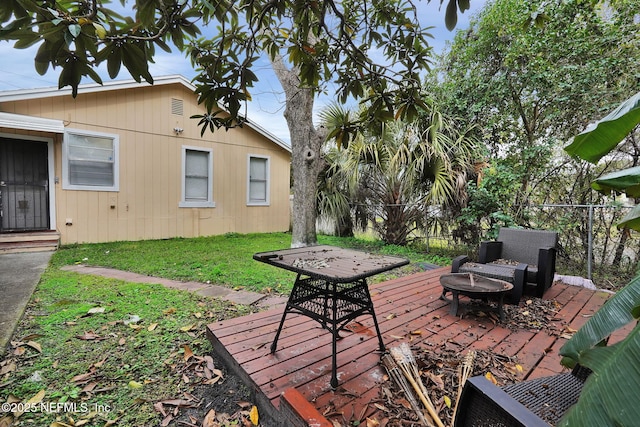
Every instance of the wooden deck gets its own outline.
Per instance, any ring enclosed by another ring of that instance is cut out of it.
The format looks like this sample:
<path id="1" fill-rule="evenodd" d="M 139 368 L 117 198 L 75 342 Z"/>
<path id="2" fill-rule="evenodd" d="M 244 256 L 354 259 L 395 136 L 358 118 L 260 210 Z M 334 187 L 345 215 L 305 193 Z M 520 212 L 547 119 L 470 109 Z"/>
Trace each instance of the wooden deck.
<path id="1" fill-rule="evenodd" d="M 210 324 L 207 331 L 216 355 L 253 390 L 257 404 L 274 419 L 279 419 L 280 395 L 288 389 L 294 388 L 323 415 L 329 406 L 334 413 L 340 412 L 345 419 L 364 414 L 370 416 L 377 410 L 369 403 L 378 398 L 384 371 L 379 365 L 380 357 L 371 316 L 363 316 L 353 323 L 352 333 L 346 333 L 338 343 L 338 378 L 341 385 L 333 392 L 329 385 L 331 369 L 331 335 L 316 322 L 301 315 L 289 315 L 284 325 L 275 355 L 268 351 L 283 312 L 281 308 Z M 490 319 L 473 316 L 461 318 L 450 315 L 448 303 L 439 299 L 442 288 L 439 283 L 440 275 L 450 272 L 450 268 L 441 268 L 369 286 L 385 344 L 389 347 L 411 340 L 411 345 L 435 348 L 446 341 L 449 348 L 458 348 L 462 354 L 468 349 L 483 349 L 514 357 L 523 368 L 522 379 L 551 375 L 562 371 L 558 351 L 566 340 L 558 330 L 577 330 L 608 298 L 609 294 L 557 283 L 545 294 L 545 299 L 554 299 L 560 308 L 550 330 L 533 331 L 525 329 L 512 330 L 497 325 Z M 420 335 L 411 333 L 420 330 Z"/>

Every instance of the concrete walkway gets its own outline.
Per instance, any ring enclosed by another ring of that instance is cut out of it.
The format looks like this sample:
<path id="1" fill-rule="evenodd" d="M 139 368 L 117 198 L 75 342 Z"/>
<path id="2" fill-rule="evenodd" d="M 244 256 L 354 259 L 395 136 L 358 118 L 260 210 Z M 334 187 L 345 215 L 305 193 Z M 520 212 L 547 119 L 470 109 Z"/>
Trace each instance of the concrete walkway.
<path id="1" fill-rule="evenodd" d="M 71 265 L 62 267 L 62 270 L 122 280 L 127 282 L 160 284 L 166 287 L 193 292 L 199 295 L 218 298 L 238 304 L 247 305 L 252 305 L 262 308 L 271 308 L 277 306 L 286 304 L 286 297 L 274 296 L 270 296 L 259 293 L 241 290 L 236 291 L 222 286 L 215 285 L 198 282 L 184 282 L 150 276 L 103 267 L 93 267 L 80 264 L 78 265 Z"/>
<path id="2" fill-rule="evenodd" d="M 4 354 L 5 350 L 24 311 L 40 279 L 41 275 L 47 267 L 53 252 L 29 252 L 5 254 L 0 255 L 0 355 Z"/>

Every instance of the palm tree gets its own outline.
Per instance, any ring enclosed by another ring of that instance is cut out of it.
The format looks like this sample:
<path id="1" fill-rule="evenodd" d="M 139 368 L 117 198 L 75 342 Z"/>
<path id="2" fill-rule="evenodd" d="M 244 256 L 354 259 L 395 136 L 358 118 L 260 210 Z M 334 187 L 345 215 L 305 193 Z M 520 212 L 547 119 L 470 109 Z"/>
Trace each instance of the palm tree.
<path id="1" fill-rule="evenodd" d="M 434 106 L 416 122 L 408 124 L 397 121 L 387 125 L 379 132 L 374 133 L 364 130 L 353 132 L 357 127 L 356 115 L 337 106 L 332 106 L 323 112 L 321 116 L 330 136 L 325 153 L 327 167 L 321 177 L 320 191 L 318 196 L 321 215 L 333 217 L 339 224 L 344 224 L 347 217 L 360 223 L 365 219 L 386 243 L 406 246 L 413 232 L 425 229 L 426 207 L 435 204 L 445 204 L 457 197 L 462 197 L 467 172 L 472 168 L 477 142 L 472 136 L 472 129 L 461 127 L 457 121 L 443 116 Z"/>

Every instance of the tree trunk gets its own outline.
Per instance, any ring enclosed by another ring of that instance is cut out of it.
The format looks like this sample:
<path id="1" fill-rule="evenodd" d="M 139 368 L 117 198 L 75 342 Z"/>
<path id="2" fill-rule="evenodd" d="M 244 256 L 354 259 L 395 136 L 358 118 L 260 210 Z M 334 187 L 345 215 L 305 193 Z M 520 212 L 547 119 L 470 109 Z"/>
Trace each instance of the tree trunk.
<path id="1" fill-rule="evenodd" d="M 630 236 L 630 230 L 625 228 L 626 229 L 621 230 L 621 233 L 619 241 L 615 251 L 615 254 L 612 262 L 612 266 L 616 267 L 620 267 L 621 262 L 624 254 L 625 246 L 626 242 Z"/>
<path id="2" fill-rule="evenodd" d="M 317 244 L 316 226 L 317 208 L 317 183 L 322 164 L 320 153 L 323 140 L 323 136 L 318 133 L 313 124 L 313 109 L 315 94 L 311 89 L 300 87 L 298 73 L 293 69 L 288 69 L 280 56 L 271 61 L 273 68 L 285 92 L 286 100 L 284 115 L 290 132 L 292 156 L 293 190 L 292 237 L 291 247 L 303 247 Z"/>

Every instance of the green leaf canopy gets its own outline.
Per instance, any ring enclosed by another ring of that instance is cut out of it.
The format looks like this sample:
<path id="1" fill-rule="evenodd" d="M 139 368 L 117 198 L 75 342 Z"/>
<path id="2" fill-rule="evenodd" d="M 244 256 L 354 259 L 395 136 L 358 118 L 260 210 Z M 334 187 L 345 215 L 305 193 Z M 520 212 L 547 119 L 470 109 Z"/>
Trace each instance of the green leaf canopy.
<path id="1" fill-rule="evenodd" d="M 571 143 L 565 149 L 570 155 L 579 157 L 592 163 L 595 163 L 617 146 L 619 142 L 631 132 L 640 122 L 640 92 L 638 92 L 615 109 L 609 114 L 594 125 L 588 127 L 585 131 L 574 137 Z"/>

